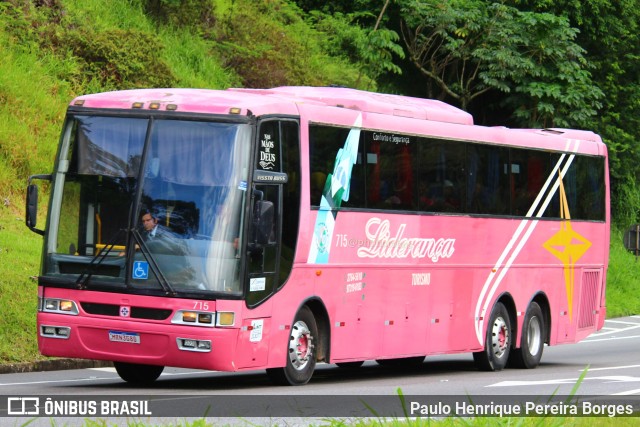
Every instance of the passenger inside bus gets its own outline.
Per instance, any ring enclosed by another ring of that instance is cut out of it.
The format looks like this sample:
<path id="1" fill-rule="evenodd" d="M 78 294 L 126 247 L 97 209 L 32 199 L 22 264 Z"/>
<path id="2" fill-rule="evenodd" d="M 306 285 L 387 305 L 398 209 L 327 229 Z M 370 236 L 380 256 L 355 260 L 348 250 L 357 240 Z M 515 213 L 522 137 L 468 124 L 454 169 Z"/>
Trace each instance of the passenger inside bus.
<path id="1" fill-rule="evenodd" d="M 470 203 L 468 208 L 468 212 L 473 213 L 492 213 L 492 205 L 489 194 L 487 189 L 481 181 L 477 181 L 473 188 L 473 192 Z"/>
<path id="2" fill-rule="evenodd" d="M 425 211 L 429 211 L 433 209 L 434 199 L 427 179 L 424 178 L 419 181 L 418 186 L 418 210 Z"/>
<path id="3" fill-rule="evenodd" d="M 455 188 L 453 183 L 449 180 L 445 179 L 442 185 L 442 192 L 441 196 L 436 199 L 433 205 L 435 211 L 452 212 L 458 212 L 460 209 L 460 202 Z"/>

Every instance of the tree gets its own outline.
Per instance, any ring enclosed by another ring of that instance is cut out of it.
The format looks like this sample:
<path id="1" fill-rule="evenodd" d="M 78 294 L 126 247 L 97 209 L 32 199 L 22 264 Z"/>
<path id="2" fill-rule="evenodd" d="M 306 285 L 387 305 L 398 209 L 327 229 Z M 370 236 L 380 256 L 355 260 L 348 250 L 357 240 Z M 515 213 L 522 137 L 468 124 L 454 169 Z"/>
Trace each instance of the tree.
<path id="1" fill-rule="evenodd" d="M 547 0 L 510 0 L 511 4 L 523 10 L 532 10 L 565 16 L 573 26 L 580 30 L 577 40 L 586 51 L 586 58 L 594 67 L 592 71 L 593 77 L 606 94 L 601 111 L 587 126 L 600 134 L 608 147 L 612 195 L 611 200 L 613 216 L 616 223 L 626 228 L 630 224 L 640 219 L 640 119 L 640 68 L 638 64 L 640 60 L 640 6 L 638 0 L 620 0 L 616 1 L 604 0 L 558 0 L 551 2 Z"/>
<path id="2" fill-rule="evenodd" d="M 550 14 L 522 11 L 504 4 L 481 0 L 454 0 L 443 2 L 436 0 L 402 0 L 402 35 L 411 61 L 427 79 L 427 96 L 444 100 L 451 99 L 466 111 L 472 102 L 492 91 L 504 93 L 503 106 L 509 108 L 518 124 L 530 127 L 570 126 L 575 127 L 582 125 L 595 115 L 603 95 L 601 90 L 593 83 L 583 49 L 574 42 L 578 31 L 569 26 L 567 19 Z"/>
<path id="3" fill-rule="evenodd" d="M 403 70 L 394 62 L 394 58 L 404 58 L 404 51 L 399 43 L 401 38 L 396 31 L 384 27 L 386 19 L 385 12 L 393 0 L 386 0 L 381 8 L 376 4 L 376 13 L 371 13 L 370 0 L 364 0 L 343 5 L 339 3 L 321 4 L 311 1 L 299 1 L 301 7 L 306 7 L 315 27 L 327 36 L 327 41 L 325 45 L 330 53 L 335 56 L 347 56 L 350 62 L 356 64 L 360 70 L 360 76 L 357 83 L 358 86 L 361 78 L 366 77 L 375 80 L 387 73 L 400 75 Z M 309 9 L 317 6 L 318 10 Z"/>

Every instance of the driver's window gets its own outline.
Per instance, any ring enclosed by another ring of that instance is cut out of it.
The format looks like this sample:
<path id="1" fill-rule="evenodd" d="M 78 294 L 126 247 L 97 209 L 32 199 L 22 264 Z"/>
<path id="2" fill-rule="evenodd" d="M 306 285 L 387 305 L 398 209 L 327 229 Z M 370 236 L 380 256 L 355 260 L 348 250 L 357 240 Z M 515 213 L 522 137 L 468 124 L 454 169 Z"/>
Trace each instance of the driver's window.
<path id="1" fill-rule="evenodd" d="M 272 293 L 276 284 L 279 257 L 277 244 L 279 233 L 278 221 L 280 205 L 279 200 L 279 185 L 256 185 L 254 191 L 254 202 L 253 207 L 254 220 L 252 226 L 255 231 L 250 234 L 248 245 L 249 294 L 248 299 L 249 303 L 256 303 Z M 267 212 L 269 208 L 273 212 Z"/>
<path id="2" fill-rule="evenodd" d="M 247 244 L 248 266 L 248 295 L 247 300 L 250 305 L 256 304 L 265 299 L 272 293 L 277 285 L 277 274 L 279 266 L 279 251 L 281 207 L 281 185 L 255 184 L 253 188 L 252 207 L 253 220 L 251 225 L 252 231 L 249 236 Z M 258 145 L 255 169 L 259 171 L 276 172 L 281 172 L 281 155 L 280 122 L 274 120 L 264 122 L 260 125 L 258 135 Z"/>

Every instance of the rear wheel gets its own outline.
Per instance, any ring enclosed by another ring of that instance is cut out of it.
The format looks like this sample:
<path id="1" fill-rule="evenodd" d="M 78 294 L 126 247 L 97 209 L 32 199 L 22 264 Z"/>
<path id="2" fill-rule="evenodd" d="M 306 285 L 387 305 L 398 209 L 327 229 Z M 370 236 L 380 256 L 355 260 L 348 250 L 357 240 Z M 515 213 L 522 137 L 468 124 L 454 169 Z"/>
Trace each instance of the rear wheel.
<path id="1" fill-rule="evenodd" d="M 511 343 L 511 328 L 509 315 L 503 303 L 497 302 L 492 310 L 490 320 L 487 328 L 485 340 L 485 347 L 484 351 L 473 353 L 474 361 L 478 369 L 488 371 L 498 371 L 504 369 L 509 358 Z"/>
<path id="2" fill-rule="evenodd" d="M 311 378 L 315 369 L 316 361 L 315 344 L 318 339 L 318 331 L 315 319 L 310 309 L 305 306 L 297 313 L 292 326 L 287 351 L 286 365 L 282 368 L 273 368 L 267 369 L 267 373 L 274 382 L 284 385 L 302 385 L 307 383 Z"/>
<path id="3" fill-rule="evenodd" d="M 132 384 L 141 385 L 147 385 L 153 383 L 161 374 L 164 368 L 163 366 L 135 364 L 120 362 L 114 362 L 114 366 L 119 376 L 125 381 Z"/>
<path id="4" fill-rule="evenodd" d="M 531 369 L 537 367 L 541 359 L 544 347 L 545 325 L 544 319 L 541 308 L 536 302 L 532 302 L 528 308 L 524 318 L 521 341 L 521 348 L 515 349 L 510 358 L 510 364 L 518 368 L 522 368 Z"/>

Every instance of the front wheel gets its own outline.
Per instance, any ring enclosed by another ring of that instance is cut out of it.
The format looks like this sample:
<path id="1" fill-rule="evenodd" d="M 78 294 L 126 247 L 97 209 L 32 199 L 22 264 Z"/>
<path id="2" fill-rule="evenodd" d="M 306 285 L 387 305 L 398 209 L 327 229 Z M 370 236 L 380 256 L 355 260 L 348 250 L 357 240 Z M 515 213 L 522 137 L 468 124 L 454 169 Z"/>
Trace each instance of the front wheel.
<path id="1" fill-rule="evenodd" d="M 284 385 L 305 385 L 312 377 L 316 364 L 315 344 L 318 339 L 318 331 L 315 319 L 310 309 L 305 306 L 297 313 L 292 326 L 287 351 L 286 365 L 282 368 L 273 368 L 267 369 L 267 373 L 274 383 Z"/>
<path id="2" fill-rule="evenodd" d="M 119 362 L 114 362 L 114 366 L 119 376 L 126 382 L 137 385 L 148 385 L 154 382 L 161 374 L 164 368 L 163 366 L 148 365 Z"/>
<path id="3" fill-rule="evenodd" d="M 545 323 L 541 308 L 536 302 L 532 302 L 528 308 L 524 320 L 521 341 L 521 347 L 515 350 L 510 357 L 510 365 L 519 368 L 531 369 L 537 367 L 541 359 L 544 347 Z"/>
<path id="4" fill-rule="evenodd" d="M 495 305 L 491 313 L 490 321 L 487 328 L 485 340 L 485 346 L 484 351 L 473 353 L 474 361 L 478 369 L 486 371 L 498 371 L 504 369 L 509 358 L 511 343 L 511 328 L 509 315 L 505 307 L 502 303 L 498 302 Z"/>

